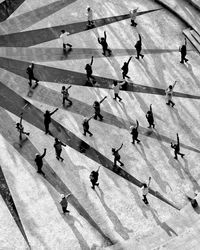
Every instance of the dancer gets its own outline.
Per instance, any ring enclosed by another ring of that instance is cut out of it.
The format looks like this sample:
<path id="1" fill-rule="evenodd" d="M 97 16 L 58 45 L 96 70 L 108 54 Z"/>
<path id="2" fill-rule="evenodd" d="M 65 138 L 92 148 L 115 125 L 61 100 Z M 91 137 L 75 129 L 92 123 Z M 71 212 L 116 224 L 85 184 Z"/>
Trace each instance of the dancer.
<path id="1" fill-rule="evenodd" d="M 110 56 L 112 52 L 111 49 L 109 49 L 106 39 L 107 39 L 106 31 L 104 31 L 104 38 L 103 36 L 100 40 L 99 36 L 98 39 L 99 45 L 100 43 L 102 45 L 103 53 L 102 53 L 105 57 L 106 55 L 106 51 L 107 51 L 109 56 Z"/>
<path id="2" fill-rule="evenodd" d="M 101 122 L 103 119 L 103 117 L 100 112 L 100 105 L 107 97 L 106 95 L 100 102 L 96 101 L 94 102 L 93 107 L 95 111 L 94 118 L 96 121 L 97 119 L 98 116 Z"/>
<path id="3" fill-rule="evenodd" d="M 139 123 L 137 119 L 136 122 L 136 127 L 132 126 L 130 128 L 130 134 L 132 134 L 132 144 L 135 144 L 135 141 L 137 141 L 137 143 L 140 143 L 140 140 L 138 138 L 138 131 Z"/>
<path id="4" fill-rule="evenodd" d="M 65 105 L 65 101 L 66 99 L 69 103 L 69 106 L 73 105 L 72 104 L 72 102 L 69 98 L 69 94 L 68 90 L 72 87 L 70 84 L 70 86 L 66 88 L 65 86 L 62 86 L 61 94 L 63 95 L 63 102 L 62 103 L 64 107 Z"/>
<path id="5" fill-rule="evenodd" d="M 150 105 L 150 109 L 151 110 L 147 111 L 146 117 L 149 124 L 149 127 L 147 128 L 151 128 L 152 125 L 154 129 L 155 128 L 154 119 L 152 109 L 152 104 Z"/>
<path id="6" fill-rule="evenodd" d="M 171 141 L 171 148 L 175 149 L 174 150 L 175 157 L 174 158 L 174 159 L 178 160 L 178 156 L 176 155 L 181 155 L 182 159 L 183 158 L 185 154 L 180 153 L 180 145 L 178 133 L 177 134 L 177 144 L 173 144 Z"/>
<path id="7" fill-rule="evenodd" d="M 41 155 L 37 153 L 35 156 L 36 156 L 35 159 L 36 164 L 38 168 L 37 173 L 42 174 L 45 178 L 45 174 L 42 170 L 43 162 L 42 158 L 43 160 L 43 158 L 46 154 L 46 148 L 44 148 L 44 153 Z"/>
<path id="8" fill-rule="evenodd" d="M 112 148 L 112 153 L 114 156 L 114 162 L 113 166 L 116 166 L 116 163 L 119 162 L 120 164 L 120 166 L 124 166 L 124 165 L 120 160 L 121 156 L 119 154 L 119 150 L 122 148 L 123 144 L 123 142 L 120 147 L 118 149 Z"/>
<path id="9" fill-rule="evenodd" d="M 69 42 L 68 44 L 68 40 L 67 36 L 71 34 L 70 33 L 64 30 L 61 30 L 61 33 L 60 38 L 63 44 L 63 52 L 66 52 L 66 44 L 69 48 L 69 52 L 70 51 L 72 50 L 72 46 Z"/>
<path id="10" fill-rule="evenodd" d="M 89 29 L 95 27 L 93 19 L 93 11 L 91 7 L 89 5 L 87 8 L 87 13 L 86 13 L 88 20 L 87 28 Z"/>
<path id="11" fill-rule="evenodd" d="M 169 87 L 165 90 L 167 102 L 166 104 L 170 106 L 170 104 L 171 104 L 173 108 L 175 104 L 172 100 L 173 94 L 173 90 L 177 82 L 176 80 L 173 85 L 169 85 Z"/>
<path id="12" fill-rule="evenodd" d="M 131 9 L 129 12 L 131 20 L 131 26 L 132 26 L 136 27 L 137 25 L 137 23 L 135 22 L 137 14 L 138 8 L 136 9 Z"/>
<path id="13" fill-rule="evenodd" d="M 144 183 L 143 184 L 141 190 L 142 188 L 142 191 L 143 199 L 142 199 L 145 204 L 148 205 L 149 203 L 146 196 L 147 196 L 149 192 L 149 188 L 151 180 L 151 177 L 149 177 L 149 181 L 148 184 Z"/>
<path id="14" fill-rule="evenodd" d="M 91 82 L 93 86 L 96 82 L 95 78 L 92 74 L 93 70 L 92 72 L 93 57 L 94 56 L 92 56 L 90 64 L 86 64 L 85 68 L 87 76 L 87 80 L 90 84 Z"/>
<path id="15" fill-rule="evenodd" d="M 55 137 L 55 141 L 54 146 L 57 160 L 61 160 L 63 162 L 64 159 L 61 157 L 62 147 L 62 146 L 66 147 L 66 145 L 56 138 Z"/>
<path id="16" fill-rule="evenodd" d="M 32 80 L 36 81 L 35 82 L 35 86 L 32 88 L 35 89 L 38 85 L 39 80 L 35 78 L 33 71 L 34 69 L 34 63 L 30 64 L 32 65 L 29 65 L 26 71 L 26 72 L 28 75 L 29 81 L 29 85 L 31 89 L 32 87 Z"/>
<path id="17" fill-rule="evenodd" d="M 140 34 L 137 35 L 139 35 L 139 39 L 136 43 L 135 46 L 137 54 L 136 59 L 140 60 L 139 59 L 140 55 L 143 59 L 144 57 L 145 56 L 141 54 L 142 46 L 142 39 Z"/>
<path id="18" fill-rule="evenodd" d="M 20 122 L 18 123 L 16 123 L 16 127 L 19 133 L 19 134 L 20 148 L 22 145 L 21 144 L 22 138 L 22 134 L 24 134 L 28 136 L 31 134 L 29 132 L 25 132 L 24 129 L 23 124 L 22 126 L 23 114 L 22 112 L 20 115 Z"/>
<path id="19" fill-rule="evenodd" d="M 113 82 L 114 98 L 112 99 L 116 100 L 118 98 L 121 103 L 122 99 L 119 95 L 120 87 L 120 86 L 124 84 L 124 82 L 120 84 L 120 83 L 115 80 Z"/>
<path id="20" fill-rule="evenodd" d="M 85 137 L 87 132 L 90 136 L 94 135 L 89 131 L 89 121 L 95 116 L 93 115 L 89 118 L 85 117 L 82 124 L 83 126 L 83 128 L 84 132 L 83 134 Z"/>
<path id="21" fill-rule="evenodd" d="M 68 204 L 68 200 L 70 195 L 71 197 L 71 194 L 69 194 L 66 196 L 63 194 L 61 194 L 61 198 L 62 200 L 60 202 L 62 209 L 64 215 L 66 212 L 68 213 L 71 211 L 67 210 Z"/>
<path id="22" fill-rule="evenodd" d="M 188 59 L 186 59 L 187 51 L 187 40 L 185 37 L 185 42 L 179 49 L 179 50 L 181 54 L 181 59 L 180 63 L 183 63 L 188 61 Z"/>
<path id="23" fill-rule="evenodd" d="M 50 134 L 49 127 L 49 126 L 51 122 L 51 116 L 59 109 L 57 108 L 52 112 L 51 112 L 47 110 L 46 111 L 44 115 L 44 120 L 45 130 L 45 134 Z"/>
<path id="24" fill-rule="evenodd" d="M 128 69 L 129 71 L 128 67 L 129 63 L 132 58 L 132 55 L 127 62 L 124 62 L 124 63 L 121 69 L 122 69 L 122 76 L 124 80 L 126 78 L 124 77 L 131 78 L 127 75 L 128 73 Z"/>
<path id="25" fill-rule="evenodd" d="M 98 171 L 93 171 L 91 172 L 89 178 L 90 176 L 90 180 L 92 184 L 92 187 L 90 188 L 95 189 L 95 186 L 99 186 L 98 180 L 99 174 L 99 170 L 101 166 L 99 166 L 97 170 Z"/>

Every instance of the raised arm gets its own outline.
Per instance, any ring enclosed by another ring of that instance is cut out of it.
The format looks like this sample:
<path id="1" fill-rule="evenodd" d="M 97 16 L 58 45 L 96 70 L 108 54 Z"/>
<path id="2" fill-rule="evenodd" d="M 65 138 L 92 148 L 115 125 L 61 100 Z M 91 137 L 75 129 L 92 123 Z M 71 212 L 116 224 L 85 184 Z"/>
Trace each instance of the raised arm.
<path id="1" fill-rule="evenodd" d="M 132 56 L 131 56 L 128 61 L 127 64 L 129 64 L 129 63 L 132 58 Z"/>
<path id="2" fill-rule="evenodd" d="M 185 46 L 187 46 L 187 39 L 185 37 Z"/>
<path id="3" fill-rule="evenodd" d="M 123 146 L 123 142 L 121 145 L 116 151 L 119 151 Z"/>
<path id="4" fill-rule="evenodd" d="M 71 193 L 67 195 L 66 197 L 67 201 L 70 195 L 71 197 Z"/>
<path id="5" fill-rule="evenodd" d="M 89 117 L 87 121 L 89 122 L 94 116 L 94 114 L 90 117 Z"/>
<path id="6" fill-rule="evenodd" d="M 50 116 L 54 114 L 58 109 L 57 107 L 53 112 L 50 113 Z"/>
<path id="7" fill-rule="evenodd" d="M 140 42 L 142 41 L 141 35 L 139 34 L 138 33 Z"/>
<path id="8" fill-rule="evenodd" d="M 46 154 L 46 148 L 44 148 L 44 152 L 41 156 L 42 159 Z"/>
<path id="9" fill-rule="evenodd" d="M 179 145 L 179 136 L 177 132 L 177 145 Z"/>
<path id="10" fill-rule="evenodd" d="M 149 177 L 149 181 L 147 187 L 148 185 L 148 189 L 149 188 L 151 180 L 151 177 Z"/>
<path id="11" fill-rule="evenodd" d="M 139 123 L 137 119 L 136 121 L 136 126 L 137 130 L 139 126 Z"/>
<path id="12" fill-rule="evenodd" d="M 98 43 L 101 44 L 100 38 L 98 36 Z"/>
<path id="13" fill-rule="evenodd" d="M 101 166 L 99 166 L 96 172 L 99 172 L 99 170 Z"/>
<path id="14" fill-rule="evenodd" d="M 106 95 L 99 103 L 101 104 L 107 97 Z"/>
<path id="15" fill-rule="evenodd" d="M 70 84 L 70 86 L 66 88 L 66 90 L 70 89 L 72 86 Z"/>
<path id="16" fill-rule="evenodd" d="M 91 61 L 90 65 L 92 66 L 93 62 L 93 56 L 91 57 Z"/>
<path id="17" fill-rule="evenodd" d="M 104 37 L 106 41 L 107 38 L 106 31 L 104 31 Z"/>
<path id="18" fill-rule="evenodd" d="M 174 88 L 177 82 L 178 81 L 175 81 L 172 87 Z"/>
<path id="19" fill-rule="evenodd" d="M 152 104 L 150 104 L 150 110 L 152 114 Z"/>
<path id="20" fill-rule="evenodd" d="M 23 113 L 21 113 L 20 116 L 20 123 L 19 121 L 20 125 L 22 125 L 23 115 Z"/>

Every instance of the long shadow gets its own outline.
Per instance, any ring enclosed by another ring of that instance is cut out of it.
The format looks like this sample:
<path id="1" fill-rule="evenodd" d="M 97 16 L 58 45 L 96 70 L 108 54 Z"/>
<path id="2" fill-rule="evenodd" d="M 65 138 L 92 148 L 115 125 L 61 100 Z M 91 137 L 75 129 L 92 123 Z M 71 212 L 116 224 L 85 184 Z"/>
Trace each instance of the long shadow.
<path id="1" fill-rule="evenodd" d="M 4 21 L 5 20 L 20 6 L 25 0 L 13 0 L 15 1 L 10 0 L 6 0 L 0 3 L 0 22 Z"/>
<path id="2" fill-rule="evenodd" d="M 72 85 L 76 85 L 85 86 L 87 85 L 85 79 L 86 78 L 85 74 L 73 71 L 60 69 L 39 64 L 35 64 L 35 69 L 34 67 L 35 74 L 39 80 L 43 81 L 60 83 L 67 82 Z M 30 63 L 30 62 L 23 61 L 6 58 L 0 57 L 0 67 L 11 72 L 21 76 L 27 79 L 26 69 Z M 134 82 L 129 81 L 125 90 L 123 91 L 130 91 L 134 92 L 160 95 L 165 96 L 165 90 L 163 89 L 137 84 L 132 83 Z M 96 75 L 95 77 L 101 88 L 111 89 L 113 85 L 113 79 L 100 77 Z M 200 99 L 200 96 L 186 94 L 178 92 L 174 92 L 174 96 L 178 97 L 196 99 Z"/>
<path id="3" fill-rule="evenodd" d="M 105 240 L 106 241 L 111 243 L 109 244 L 113 244 L 111 240 L 107 237 L 101 229 L 92 218 L 89 214 L 79 202 L 77 198 L 73 195 L 73 193 L 65 184 L 51 167 L 46 161 L 44 158 L 43 172 L 44 170 L 45 174 L 45 180 L 59 193 L 71 193 L 72 195 L 69 201 L 69 202 L 79 213 L 82 216 L 100 233 Z M 34 154 L 39 153 L 38 151 L 30 141 L 31 140 L 26 140 L 25 144 L 22 148 L 18 147 L 14 147 L 23 157 L 23 158 L 27 160 L 33 168 L 37 168 L 36 167 L 34 163 Z M 5 130 L 1 131 L 2 134 L 5 138 L 10 144 L 13 144 L 13 136 L 17 141 L 18 139 L 15 131 L 9 131 Z M 0 116 L 4 119 L 9 121 L 11 119 L 8 114 L 4 111 L 0 111 Z"/>
<path id="4" fill-rule="evenodd" d="M 61 48 L 16 48 L 6 48 L 5 47 L 4 52 L 5 53 L 7 58 L 12 58 L 21 59 L 25 60 L 32 61 L 33 59 L 38 62 L 46 62 L 72 60 L 91 59 L 91 55 L 95 58 L 105 58 L 102 54 L 102 50 L 101 49 L 89 48 L 73 48 L 73 50 L 69 52 L 63 53 L 63 49 Z M 112 54 L 115 56 L 109 58 L 111 62 L 117 56 L 135 55 L 137 50 L 133 49 L 112 49 Z M 144 54 L 155 54 L 170 53 L 178 51 L 177 49 L 146 49 L 145 51 L 144 49 Z"/>
<path id="5" fill-rule="evenodd" d="M 159 227 L 160 226 L 168 235 L 168 236 L 172 237 L 173 235 L 173 234 L 177 236 L 179 235 L 165 222 L 161 222 L 158 217 L 157 214 L 156 210 L 150 208 L 151 214 L 152 212 L 153 217 Z"/>
<path id="6" fill-rule="evenodd" d="M 82 21 L 84 22 L 79 22 L 75 23 L 56 26 L 48 28 L 44 28 L 35 30 L 9 34 L 0 36 L 0 47 L 27 47 L 50 41 L 59 38 L 61 29 L 62 30 L 67 30 L 71 35 L 74 34 L 82 32 L 87 30 L 87 21 Z M 95 28 L 99 27 L 116 22 L 130 18 L 130 14 L 127 14 L 123 15 L 115 16 L 104 18 L 94 20 L 95 24 Z M 139 11 L 138 15 L 142 15 L 148 13 L 159 10 L 160 9 L 153 9 L 155 10 L 151 10 L 140 12 Z"/>
<path id="7" fill-rule="evenodd" d="M 112 162 L 98 151 L 89 145 L 74 134 L 52 119 L 52 122 L 50 130 L 52 136 L 57 138 L 70 147 L 74 149 L 78 152 L 84 153 L 87 157 L 93 160 L 99 164 L 114 172 L 139 187 L 142 187 L 142 183 L 134 177 L 118 166 L 114 167 Z M 0 84 L 0 106 L 5 109 L 9 111 L 17 116 L 23 112 L 24 114 L 23 118 L 28 122 L 34 126 L 35 126 L 44 132 L 44 123 L 43 125 L 44 118 L 44 113 L 28 102 L 13 91 L 1 83 Z M 163 197 L 160 193 L 150 189 L 150 193 L 167 204 L 173 207 L 178 210 L 180 209 Z M 24 108 L 26 104 L 26 109 Z"/>
<path id="8" fill-rule="evenodd" d="M 129 238 L 128 232 L 132 232 L 134 231 L 127 229 L 129 228 L 125 228 L 117 216 L 109 207 L 106 203 L 105 201 L 104 194 L 100 187 L 99 186 L 100 196 L 97 191 L 96 193 L 100 200 L 102 204 L 106 211 L 109 218 L 112 222 L 114 226 L 115 231 L 125 240 L 128 240 Z"/>
<path id="9" fill-rule="evenodd" d="M 8 185 L 2 169 L 0 165 L 0 193 L 10 212 L 18 227 L 20 231 L 23 236 L 24 239 L 29 247 L 30 249 L 31 247 L 27 237 L 23 226 L 19 215 L 13 199 Z"/>
<path id="10" fill-rule="evenodd" d="M 67 0 L 69 1 L 64 0 L 60 0 L 49 4 L 33 10 L 22 14 L 12 18 L 8 19 L 8 20 L 1 24 L 0 29 L 4 30 L 8 30 L 10 34 L 11 33 L 14 32 L 14 33 L 19 32 L 29 27 L 45 18 L 58 11 L 70 4 L 78 0 Z"/>

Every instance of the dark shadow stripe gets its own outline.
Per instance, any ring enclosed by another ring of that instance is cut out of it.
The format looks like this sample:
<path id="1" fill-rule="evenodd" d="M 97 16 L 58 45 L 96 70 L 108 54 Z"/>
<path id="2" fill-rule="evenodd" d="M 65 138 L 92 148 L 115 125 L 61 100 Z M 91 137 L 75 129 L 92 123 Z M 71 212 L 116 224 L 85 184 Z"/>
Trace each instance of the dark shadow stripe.
<path id="1" fill-rule="evenodd" d="M 52 119 L 51 129 L 50 129 L 53 137 L 56 137 L 65 143 L 65 144 L 79 152 L 84 153 L 87 157 L 91 159 L 117 174 L 141 188 L 142 183 L 134 177 L 121 168 L 117 166 L 113 168 L 113 163 L 107 158 L 99 152 L 93 148 L 74 134 Z M 26 121 L 40 129 L 44 132 L 43 116 L 43 112 L 31 104 L 23 98 L 7 87 L 0 82 L 0 106 L 18 116 L 22 112 L 24 113 L 23 117 Z M 163 201 L 167 204 L 179 210 L 175 205 L 166 199 L 158 193 L 150 189 L 151 194 Z M 23 108 L 27 103 L 27 108 L 25 111 Z"/>
<path id="2" fill-rule="evenodd" d="M 87 21 L 82 21 L 84 22 L 79 22 L 70 24 L 62 25 L 48 28 L 44 28 L 36 30 L 22 32 L 20 33 L 16 33 L 5 35 L 0 36 L 0 47 L 27 47 L 35 45 L 49 41 L 59 38 L 62 29 L 67 30 L 70 34 L 74 34 L 86 31 Z M 110 24 L 116 22 L 117 22 L 130 18 L 129 14 L 115 16 L 104 18 L 94 20 L 95 22 L 95 28 Z M 143 12 L 141 13 L 143 14 L 158 10 L 160 9 L 155 9 L 157 10 L 151 10 Z M 140 14 L 139 12 L 138 15 Z"/>
<path id="3" fill-rule="evenodd" d="M 26 0 L 6 0 L 0 3 L 0 22 L 5 21 L 19 6 Z"/>
<path id="4" fill-rule="evenodd" d="M 22 234 L 24 239 L 29 247 L 30 249 L 31 247 L 30 245 L 24 229 L 20 218 L 16 207 L 13 199 L 9 188 L 5 177 L 3 173 L 2 167 L 0 165 L 0 193 L 10 212 L 21 233 Z"/>

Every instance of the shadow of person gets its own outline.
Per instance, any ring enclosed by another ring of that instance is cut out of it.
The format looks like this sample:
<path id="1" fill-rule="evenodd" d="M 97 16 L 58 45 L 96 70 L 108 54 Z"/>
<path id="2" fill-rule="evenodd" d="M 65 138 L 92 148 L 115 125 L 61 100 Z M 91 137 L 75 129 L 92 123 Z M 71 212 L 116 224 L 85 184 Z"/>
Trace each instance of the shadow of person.
<path id="1" fill-rule="evenodd" d="M 129 239 L 129 237 L 128 233 L 130 233 L 134 231 L 132 230 L 127 229 L 129 228 L 124 227 L 120 220 L 117 216 L 109 207 L 106 203 L 105 201 L 104 194 L 100 187 L 99 188 L 100 195 L 96 192 L 100 200 L 106 211 L 109 218 L 112 222 L 114 226 L 115 231 L 124 239 L 127 240 Z"/>
<path id="2" fill-rule="evenodd" d="M 158 217 L 157 215 L 157 211 L 151 208 L 150 207 L 151 214 L 152 212 L 153 217 L 156 222 L 157 225 L 160 226 L 171 238 L 173 235 L 173 234 L 177 236 L 179 235 L 165 222 L 161 222 Z"/>

